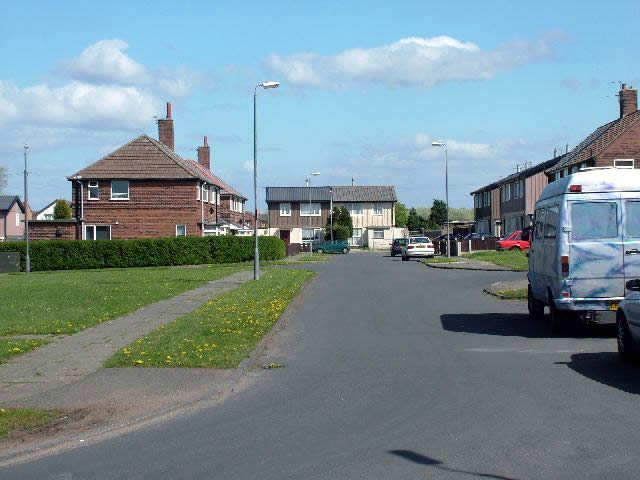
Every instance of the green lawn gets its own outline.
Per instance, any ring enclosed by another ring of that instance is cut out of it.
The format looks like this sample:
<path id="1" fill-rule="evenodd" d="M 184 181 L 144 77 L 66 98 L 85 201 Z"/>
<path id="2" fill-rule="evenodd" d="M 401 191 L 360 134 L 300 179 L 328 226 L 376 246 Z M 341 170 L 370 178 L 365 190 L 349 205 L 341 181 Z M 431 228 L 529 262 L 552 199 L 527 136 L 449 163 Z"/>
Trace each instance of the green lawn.
<path id="1" fill-rule="evenodd" d="M 60 412 L 53 410 L 22 409 L 10 408 L 0 408 L 0 438 L 7 437 L 10 432 L 18 430 L 31 429 L 46 426 L 56 419 Z"/>
<path id="2" fill-rule="evenodd" d="M 519 289 L 505 290 L 497 291 L 496 293 L 501 296 L 505 299 L 511 299 L 516 300 L 527 299 L 528 292 L 526 288 L 524 289 Z"/>
<path id="3" fill-rule="evenodd" d="M 512 251 L 485 251 L 472 253 L 464 257 L 464 258 L 481 260 L 486 261 L 515 270 L 522 271 L 528 271 L 528 259 L 526 256 L 524 251 L 516 250 Z"/>
<path id="4" fill-rule="evenodd" d="M 425 258 L 421 261 L 426 264 L 431 263 L 453 263 L 458 261 L 459 260 L 454 257 L 438 256 L 433 256 L 435 257 Z"/>
<path id="5" fill-rule="evenodd" d="M 156 330 L 119 351 L 105 363 L 105 367 L 199 367 L 230 368 L 237 367 L 250 353 L 265 334 L 269 332 L 289 303 L 306 281 L 313 277 L 315 272 L 284 269 L 273 269 L 263 273 L 260 281 L 248 283 L 208 302 L 196 310 Z"/>
<path id="6" fill-rule="evenodd" d="M 0 276 L 0 335 L 35 334 L 69 334 L 134 311 L 142 306 L 167 298 L 202 285 L 207 282 L 236 272 L 247 267 L 240 265 L 207 265 L 191 268 L 159 267 L 144 268 L 60 271 Z"/>
<path id="7" fill-rule="evenodd" d="M 13 340 L 7 339 L 0 339 L 0 364 L 4 363 L 11 357 L 23 354 L 47 343 L 47 341 L 43 339 L 28 339 L 30 340 L 20 339 Z"/>
<path id="8" fill-rule="evenodd" d="M 298 262 L 322 262 L 326 261 L 330 258 L 330 254 L 322 253 L 312 253 L 314 254 L 307 253 L 303 253 L 298 256 L 295 261 Z M 340 254 L 335 254 L 338 255 Z"/>

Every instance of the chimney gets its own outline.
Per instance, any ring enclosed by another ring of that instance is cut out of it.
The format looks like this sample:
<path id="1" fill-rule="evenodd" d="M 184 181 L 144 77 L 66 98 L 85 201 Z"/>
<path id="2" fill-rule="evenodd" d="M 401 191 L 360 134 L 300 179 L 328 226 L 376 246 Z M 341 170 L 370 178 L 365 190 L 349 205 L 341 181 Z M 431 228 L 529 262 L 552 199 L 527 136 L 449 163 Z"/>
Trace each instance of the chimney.
<path id="1" fill-rule="evenodd" d="M 633 89 L 630 85 L 628 88 L 626 84 L 622 84 L 619 94 L 620 118 L 635 112 L 638 110 L 637 103 L 637 89 Z"/>
<path id="2" fill-rule="evenodd" d="M 204 167 L 208 170 L 211 170 L 210 161 L 210 147 L 208 144 L 208 140 L 207 136 L 204 136 L 204 145 L 197 148 L 198 163 Z"/>
<path id="3" fill-rule="evenodd" d="M 174 152 L 174 131 L 173 120 L 171 117 L 171 103 L 167 101 L 167 114 L 165 119 L 158 119 L 158 129 L 159 141 L 165 145 Z"/>

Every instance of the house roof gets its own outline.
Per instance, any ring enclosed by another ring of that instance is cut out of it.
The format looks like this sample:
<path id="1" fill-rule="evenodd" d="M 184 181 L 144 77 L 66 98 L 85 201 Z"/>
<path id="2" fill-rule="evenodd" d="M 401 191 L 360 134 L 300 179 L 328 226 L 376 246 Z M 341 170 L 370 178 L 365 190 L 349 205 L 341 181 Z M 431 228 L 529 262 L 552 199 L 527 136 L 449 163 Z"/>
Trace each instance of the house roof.
<path id="1" fill-rule="evenodd" d="M 323 187 L 267 187 L 266 200 L 268 202 L 313 201 L 330 201 L 333 193 L 333 201 L 340 202 L 354 202 L 389 201 L 393 202 L 397 201 L 394 186 L 325 186 Z"/>
<path id="2" fill-rule="evenodd" d="M 24 205 L 18 196 L 12 195 L 14 196 L 8 195 L 0 195 L 0 211 L 7 211 L 11 209 L 16 202 L 19 204 L 20 209 L 24 212 Z"/>
<path id="3" fill-rule="evenodd" d="M 562 169 L 571 165 L 585 161 L 598 155 L 610 144 L 627 130 L 632 125 L 640 119 L 640 109 L 632 113 L 601 126 L 596 129 L 581 142 L 570 152 L 568 152 L 560 162 L 548 169 L 549 173 Z"/>
<path id="4" fill-rule="evenodd" d="M 220 188 L 222 195 L 227 194 L 236 196 L 241 198 L 247 201 L 247 197 L 242 194 L 234 189 L 223 180 L 219 177 L 215 175 L 210 171 L 200 164 L 194 160 L 188 159 L 186 161 L 191 163 L 193 167 L 199 171 L 203 175 L 207 178 L 206 182 L 212 183 Z"/>

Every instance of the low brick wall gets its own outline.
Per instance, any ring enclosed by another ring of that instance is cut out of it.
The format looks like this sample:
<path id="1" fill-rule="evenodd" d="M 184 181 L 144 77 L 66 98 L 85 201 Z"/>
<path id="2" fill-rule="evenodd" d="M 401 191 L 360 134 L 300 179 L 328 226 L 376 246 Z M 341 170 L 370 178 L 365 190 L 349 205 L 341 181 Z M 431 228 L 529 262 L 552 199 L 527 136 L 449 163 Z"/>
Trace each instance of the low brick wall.
<path id="1" fill-rule="evenodd" d="M 29 240 L 35 240 L 69 239 L 73 240 L 76 239 L 76 222 L 74 218 L 69 220 L 29 220 Z"/>

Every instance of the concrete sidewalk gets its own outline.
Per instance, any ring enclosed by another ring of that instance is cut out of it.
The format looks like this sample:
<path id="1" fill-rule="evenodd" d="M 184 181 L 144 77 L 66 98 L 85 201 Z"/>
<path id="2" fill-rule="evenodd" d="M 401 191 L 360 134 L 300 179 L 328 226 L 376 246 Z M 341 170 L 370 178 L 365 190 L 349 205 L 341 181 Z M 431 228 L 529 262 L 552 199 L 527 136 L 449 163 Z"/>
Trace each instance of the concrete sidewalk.
<path id="1" fill-rule="evenodd" d="M 429 267 L 433 268 L 448 269 L 474 270 L 491 271 L 518 271 L 489 262 L 478 260 L 465 260 L 464 257 L 457 257 L 462 259 L 449 263 L 424 263 Z"/>
<path id="2" fill-rule="evenodd" d="M 525 278 L 520 280 L 496 282 L 484 288 L 483 291 L 488 294 L 504 299 L 506 297 L 500 293 L 509 290 L 526 290 L 528 286 L 528 280 Z"/>
<path id="3" fill-rule="evenodd" d="M 112 356 L 116 351 L 165 324 L 191 312 L 210 299 L 236 288 L 252 278 L 252 271 L 246 270 L 208 283 L 203 286 L 162 301 L 151 304 L 130 314 L 65 337 L 58 337 L 51 339 L 49 344 L 24 355 L 12 359 L 0 366 L 0 405 L 7 406 L 17 405 L 19 401 L 77 381 L 100 369 L 105 360 Z"/>

